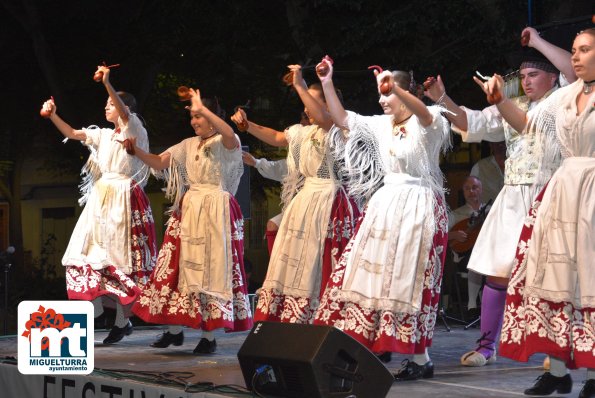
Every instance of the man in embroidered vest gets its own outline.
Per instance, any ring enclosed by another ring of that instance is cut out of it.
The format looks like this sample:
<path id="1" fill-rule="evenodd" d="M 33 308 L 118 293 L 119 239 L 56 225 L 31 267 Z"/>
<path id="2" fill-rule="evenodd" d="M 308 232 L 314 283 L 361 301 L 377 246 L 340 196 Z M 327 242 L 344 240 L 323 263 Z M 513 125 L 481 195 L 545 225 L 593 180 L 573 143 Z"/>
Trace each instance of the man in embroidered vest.
<path id="1" fill-rule="evenodd" d="M 468 269 L 487 276 L 482 296 L 481 313 L 481 335 L 476 349 L 461 356 L 461 363 L 466 366 L 483 366 L 496 360 L 496 345 L 502 326 L 507 287 L 513 267 L 516 248 L 525 218 L 529 211 L 534 198 L 541 190 L 545 181 L 536 179 L 543 154 L 534 134 L 522 134 L 504 119 L 499 108 L 504 101 L 504 95 L 494 101 L 494 105 L 479 111 L 457 106 L 446 94 L 442 80 L 438 76 L 438 81 L 428 91 L 429 98 L 436 99 L 455 115 L 447 115 L 457 133 L 461 134 L 464 142 L 479 142 L 483 140 L 493 142 L 505 140 L 508 156 L 505 165 L 504 186 L 494 203 L 481 230 L 468 263 Z M 519 75 L 525 95 L 512 98 L 505 105 L 513 104 L 521 110 L 530 114 L 533 108 L 560 86 L 576 80 L 570 61 L 570 53 L 543 39 L 534 28 L 525 28 L 521 35 L 529 38 L 528 45 L 519 68 Z M 483 87 L 484 83 L 475 77 L 476 82 Z M 554 170 L 558 164 L 548 164 Z"/>

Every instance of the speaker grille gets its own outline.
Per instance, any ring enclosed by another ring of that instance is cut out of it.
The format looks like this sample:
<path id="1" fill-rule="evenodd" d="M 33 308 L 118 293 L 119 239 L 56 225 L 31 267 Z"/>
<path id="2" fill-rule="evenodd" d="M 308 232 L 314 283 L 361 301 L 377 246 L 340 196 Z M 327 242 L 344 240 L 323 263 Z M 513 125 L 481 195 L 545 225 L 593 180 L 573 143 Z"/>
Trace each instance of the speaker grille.
<path id="1" fill-rule="evenodd" d="M 290 366 L 284 365 L 280 366 L 281 372 L 285 387 L 288 391 L 295 392 L 304 392 L 303 382 L 300 373 L 299 367 L 295 366 Z"/>
<path id="2" fill-rule="evenodd" d="M 358 363 L 351 355 L 342 349 L 338 351 L 336 358 L 335 356 L 334 365 L 335 367 L 344 371 L 347 373 L 356 373 Z M 344 377 L 340 377 L 331 373 L 329 376 L 329 392 L 349 392 L 353 390 L 353 380 Z"/>

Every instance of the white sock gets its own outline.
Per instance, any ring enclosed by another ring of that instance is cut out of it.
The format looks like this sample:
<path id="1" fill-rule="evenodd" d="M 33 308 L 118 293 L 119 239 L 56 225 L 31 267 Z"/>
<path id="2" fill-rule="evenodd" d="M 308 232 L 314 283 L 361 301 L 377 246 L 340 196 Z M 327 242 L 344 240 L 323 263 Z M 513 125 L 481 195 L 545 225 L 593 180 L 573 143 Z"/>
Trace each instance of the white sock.
<path id="1" fill-rule="evenodd" d="M 415 363 L 419 365 L 425 365 L 428 361 L 429 363 L 430 359 L 427 348 L 426 348 L 424 353 L 422 354 L 414 354 L 412 360 Z"/>
<path id="2" fill-rule="evenodd" d="M 169 325 L 168 328 L 168 332 L 171 334 L 176 335 L 182 332 L 183 330 L 183 326 L 179 325 Z"/>
<path id="3" fill-rule="evenodd" d="M 483 276 L 475 272 L 469 270 L 467 275 L 468 291 L 468 309 L 477 308 L 477 298 L 482 285 Z"/>
<path id="4" fill-rule="evenodd" d="M 116 327 L 123 328 L 128 324 L 129 318 L 125 317 L 124 314 L 124 310 L 122 304 L 118 302 L 116 305 L 116 316 L 114 324 Z"/>
<path id="5" fill-rule="evenodd" d="M 100 297 L 91 301 L 92 305 L 93 303 L 94 313 L 94 318 L 96 318 L 102 315 L 104 311 L 104 310 L 101 297 Z"/>
<path id="6" fill-rule="evenodd" d="M 565 364 L 565 362 L 560 359 L 550 356 L 550 372 L 553 376 L 560 377 L 561 377 L 565 376 L 568 372 L 568 370 Z"/>
<path id="7" fill-rule="evenodd" d="M 595 369 L 593 368 L 588 368 L 587 371 L 587 380 L 595 379 Z"/>
<path id="8" fill-rule="evenodd" d="M 213 331 L 203 331 L 202 334 L 201 338 L 205 338 L 209 341 L 211 341 L 215 340 L 215 336 Z"/>

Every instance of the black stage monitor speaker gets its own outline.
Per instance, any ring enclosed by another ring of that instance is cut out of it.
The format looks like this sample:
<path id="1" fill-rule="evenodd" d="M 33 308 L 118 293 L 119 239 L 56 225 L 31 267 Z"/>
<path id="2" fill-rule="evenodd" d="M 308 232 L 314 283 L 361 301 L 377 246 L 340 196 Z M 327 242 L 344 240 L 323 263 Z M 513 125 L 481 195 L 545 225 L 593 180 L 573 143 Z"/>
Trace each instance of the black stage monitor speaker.
<path id="1" fill-rule="evenodd" d="M 258 393 L 293 398 L 348 398 L 381 398 L 386 396 L 394 380 L 393 376 L 374 354 L 354 339 L 335 327 L 271 322 L 257 322 L 237 354 L 247 388 Z"/>

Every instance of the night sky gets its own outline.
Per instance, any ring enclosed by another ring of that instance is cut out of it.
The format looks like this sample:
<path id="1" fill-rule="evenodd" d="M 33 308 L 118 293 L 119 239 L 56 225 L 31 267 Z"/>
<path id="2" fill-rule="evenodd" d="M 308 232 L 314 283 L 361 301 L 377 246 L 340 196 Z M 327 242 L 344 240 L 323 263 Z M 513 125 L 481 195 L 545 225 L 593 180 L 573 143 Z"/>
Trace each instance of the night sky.
<path id="1" fill-rule="evenodd" d="M 280 128 L 294 120 L 300 107 L 295 97 L 279 81 L 289 63 L 315 64 L 327 53 L 335 59 L 335 81 L 343 91 L 348 107 L 367 114 L 379 111 L 373 77 L 365 69 L 372 64 L 414 71 L 419 82 L 429 75 L 441 74 L 452 97 L 466 104 L 484 105 L 482 95 L 470 80 L 474 70 L 481 70 L 487 74 L 509 70 L 507 55 L 518 48 L 518 35 L 530 18 L 536 26 L 593 15 L 592 1 L 485 1 L 460 0 L 448 1 L 304 1 L 195 1 L 63 1 L 3 0 L 0 15 L 1 74 L 4 102 L 0 134 L 25 132 L 29 138 L 46 133 L 48 123 L 41 123 L 37 114 L 41 103 L 51 95 L 55 98 L 61 115 L 74 126 L 102 123 L 106 91 L 91 79 L 96 66 L 102 62 L 122 64 L 111 74 L 114 87 L 136 94 L 153 139 L 161 140 L 165 134 L 175 140 L 181 137 L 171 130 L 186 130 L 187 122 L 174 93 L 178 84 L 193 85 L 200 88 L 205 96 L 216 96 L 228 111 L 250 99 L 255 105 L 253 116 Z M 1 142 L 15 146 L 15 140 L 4 137 Z M 307 81 L 315 81 L 315 76 L 306 74 Z"/>

